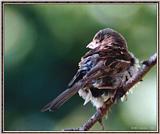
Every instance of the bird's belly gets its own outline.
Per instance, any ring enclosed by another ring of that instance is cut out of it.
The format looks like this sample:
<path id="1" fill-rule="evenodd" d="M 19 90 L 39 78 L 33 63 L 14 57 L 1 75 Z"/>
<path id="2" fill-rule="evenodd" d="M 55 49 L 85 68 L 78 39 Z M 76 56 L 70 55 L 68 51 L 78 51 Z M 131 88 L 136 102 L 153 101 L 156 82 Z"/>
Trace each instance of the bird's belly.
<path id="1" fill-rule="evenodd" d="M 85 101 L 83 105 L 86 105 L 90 100 L 92 104 L 97 108 L 98 108 L 102 107 L 105 101 L 108 100 L 109 96 L 110 95 L 106 95 L 104 94 L 98 97 L 94 97 L 92 94 L 90 89 L 87 89 L 83 90 L 85 89 L 80 89 L 78 92 L 80 97 L 82 97 Z"/>
<path id="2" fill-rule="evenodd" d="M 104 83 L 106 82 L 102 80 L 104 79 L 94 80 L 92 86 L 93 84 L 93 88 L 97 89 L 95 90 L 94 90 L 91 88 L 84 88 L 79 90 L 78 92 L 80 97 L 82 97 L 85 101 L 83 105 L 86 105 L 90 100 L 92 104 L 97 108 L 99 108 L 103 106 L 104 102 L 106 102 L 113 94 L 116 88 L 119 88 L 117 87 L 121 86 L 127 82 L 125 81 L 127 81 L 136 73 L 139 68 L 139 66 L 135 65 L 133 67 L 132 65 L 129 69 L 122 73 L 117 75 L 114 79 L 110 79 L 110 82 L 107 82 L 106 80 L 107 86 L 105 85 L 103 88 L 103 81 Z M 106 79 L 109 81 L 109 78 Z"/>

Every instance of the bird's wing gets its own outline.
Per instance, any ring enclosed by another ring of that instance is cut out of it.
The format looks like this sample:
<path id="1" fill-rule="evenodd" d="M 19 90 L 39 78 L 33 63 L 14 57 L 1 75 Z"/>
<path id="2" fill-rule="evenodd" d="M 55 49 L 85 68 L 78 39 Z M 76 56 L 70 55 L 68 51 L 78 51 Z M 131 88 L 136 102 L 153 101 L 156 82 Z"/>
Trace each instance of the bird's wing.
<path id="1" fill-rule="evenodd" d="M 89 81 L 90 77 L 91 79 L 95 78 L 102 77 L 105 75 L 109 75 L 108 76 L 117 74 L 118 73 L 122 72 L 122 71 L 127 69 L 130 65 L 130 63 L 131 55 L 124 49 L 119 47 L 115 48 L 109 47 L 103 51 L 93 50 L 88 51 L 83 57 L 80 63 L 79 64 L 79 69 L 76 74 L 73 78 L 71 82 L 69 83 L 69 87 L 73 86 L 73 85 L 84 77 Z M 105 69 L 105 74 L 104 72 Z"/>
<path id="2" fill-rule="evenodd" d="M 96 64 L 85 76 L 86 80 L 88 81 L 87 83 L 93 82 L 89 79 L 95 79 L 99 78 L 101 79 L 103 83 L 99 83 L 98 81 L 98 85 L 95 86 L 99 89 L 115 89 L 115 87 L 116 87 L 112 81 L 117 74 L 121 73 L 126 70 L 131 66 L 131 60 L 132 56 L 124 49 L 118 48 L 114 48 L 110 49 L 106 49 L 105 51 L 99 53 L 99 55 L 101 59 Z M 110 77 L 110 81 L 106 80 L 104 81 L 102 80 L 106 78 Z"/>
<path id="3" fill-rule="evenodd" d="M 86 70 L 82 70 L 80 68 L 74 76 L 73 79 L 69 82 L 68 87 L 70 88 L 71 87 L 77 82 L 82 79 L 85 74 L 86 74 Z"/>
<path id="4" fill-rule="evenodd" d="M 98 54 L 94 54 L 92 51 L 92 55 L 88 55 L 87 57 L 82 57 L 82 58 L 79 64 L 79 68 L 77 72 L 73 78 L 68 85 L 68 87 L 72 87 L 75 83 L 82 79 L 83 79 L 84 76 L 91 70 L 92 70 L 93 67 L 96 63 L 97 59 L 99 55 Z"/>

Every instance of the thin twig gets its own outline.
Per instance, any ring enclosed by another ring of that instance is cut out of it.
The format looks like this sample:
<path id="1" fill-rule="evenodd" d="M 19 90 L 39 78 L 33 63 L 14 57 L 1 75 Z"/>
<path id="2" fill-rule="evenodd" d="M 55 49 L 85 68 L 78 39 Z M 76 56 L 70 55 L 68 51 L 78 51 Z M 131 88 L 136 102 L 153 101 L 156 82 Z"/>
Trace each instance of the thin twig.
<path id="1" fill-rule="evenodd" d="M 122 97 L 124 95 L 137 83 L 143 78 L 145 74 L 147 74 L 150 69 L 156 64 L 157 60 L 157 55 L 156 53 L 153 55 L 147 60 L 143 62 L 141 67 L 137 73 L 135 73 L 131 79 L 129 79 L 123 87 L 117 90 L 121 92 L 119 97 L 119 94 L 115 94 L 114 99 L 109 99 L 106 103 L 102 110 L 100 111 L 98 110 L 89 120 L 80 127 L 78 128 L 72 128 L 64 129 L 64 131 L 87 131 L 98 121 L 103 118 L 114 103 L 116 101 Z"/>

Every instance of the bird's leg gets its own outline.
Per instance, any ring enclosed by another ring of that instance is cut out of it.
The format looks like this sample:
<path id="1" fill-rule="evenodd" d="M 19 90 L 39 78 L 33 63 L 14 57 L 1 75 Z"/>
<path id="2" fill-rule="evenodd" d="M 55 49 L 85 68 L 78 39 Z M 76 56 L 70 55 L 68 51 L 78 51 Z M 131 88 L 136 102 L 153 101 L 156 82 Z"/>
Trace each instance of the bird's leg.
<path id="1" fill-rule="evenodd" d="M 113 94 L 111 98 L 112 103 L 113 102 L 116 101 L 116 95 L 118 91 L 117 90 L 119 89 L 116 89 Z"/>
<path id="2" fill-rule="evenodd" d="M 124 83 L 121 78 L 117 78 L 116 86 L 114 87 L 119 87 L 114 89 L 116 90 L 114 90 L 112 95 L 110 99 L 112 102 L 112 103 L 116 102 L 117 98 L 121 98 L 125 93 L 125 91 L 123 89 L 123 83 Z"/>
<path id="3" fill-rule="evenodd" d="M 122 97 L 122 96 L 126 94 L 126 93 L 122 87 L 121 87 L 117 89 L 116 89 L 112 98 L 114 102 L 115 101 L 117 100 L 115 99 L 118 99 Z"/>

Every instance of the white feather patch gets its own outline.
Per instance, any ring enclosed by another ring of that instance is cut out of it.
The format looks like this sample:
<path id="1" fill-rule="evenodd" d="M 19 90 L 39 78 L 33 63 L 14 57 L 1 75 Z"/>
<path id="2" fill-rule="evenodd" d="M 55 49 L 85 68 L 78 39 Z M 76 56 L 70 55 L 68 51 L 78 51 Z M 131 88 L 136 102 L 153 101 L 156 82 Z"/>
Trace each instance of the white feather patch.
<path id="1" fill-rule="evenodd" d="M 104 100 L 100 97 L 98 98 L 92 97 L 92 100 L 91 101 L 93 105 L 97 108 L 99 108 L 103 106 L 104 102 Z"/>
<path id="2" fill-rule="evenodd" d="M 86 95 L 85 101 L 83 105 L 85 105 L 92 99 L 92 95 L 90 90 L 88 90 L 87 97 Z"/>

